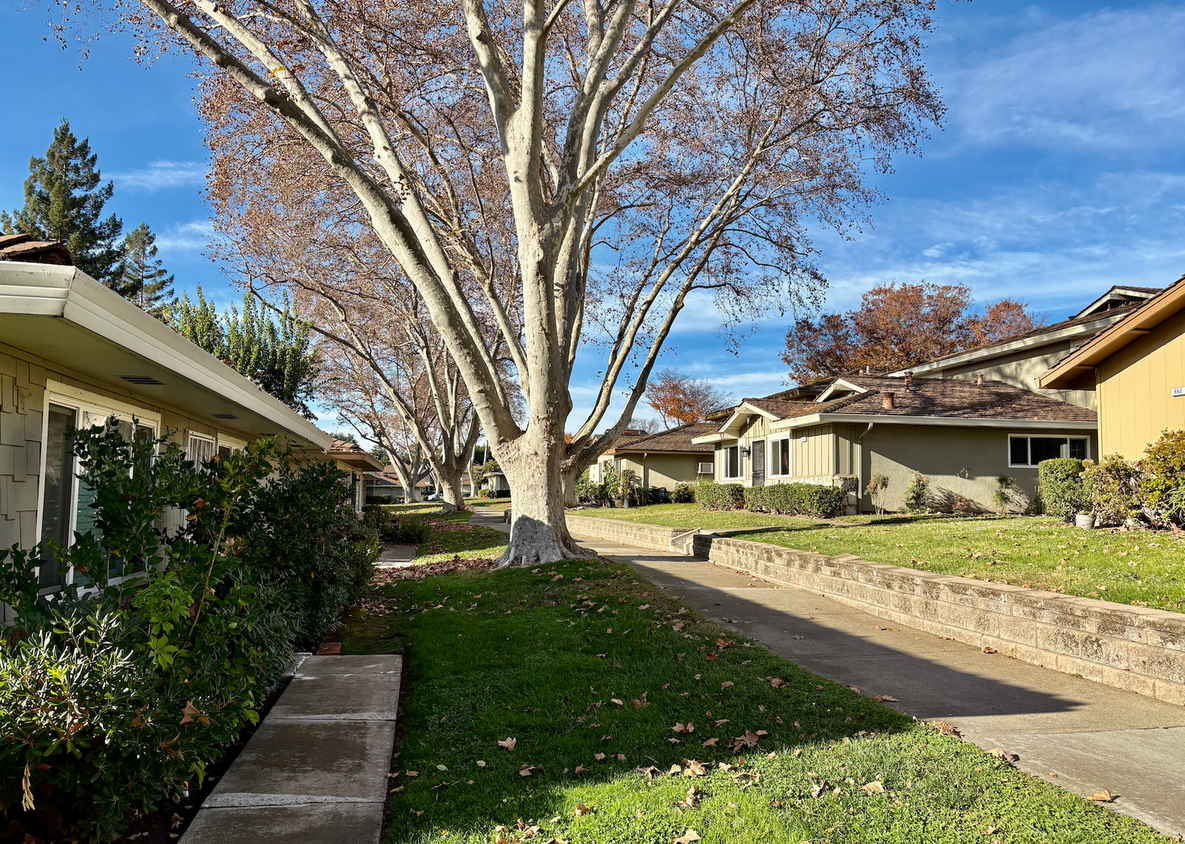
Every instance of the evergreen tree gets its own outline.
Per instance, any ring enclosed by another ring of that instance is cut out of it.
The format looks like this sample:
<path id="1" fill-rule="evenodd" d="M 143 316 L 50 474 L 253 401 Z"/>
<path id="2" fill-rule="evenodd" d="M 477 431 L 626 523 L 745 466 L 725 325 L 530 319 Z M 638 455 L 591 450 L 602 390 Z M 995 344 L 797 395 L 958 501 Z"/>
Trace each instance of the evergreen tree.
<path id="1" fill-rule="evenodd" d="M 102 176 L 96 165 L 97 156 L 91 153 L 88 140 L 79 141 L 71 131 L 68 120 L 63 119 L 44 158 L 33 157 L 30 161 L 30 175 L 25 183 L 25 206 L 11 215 L 0 211 L 0 228 L 6 234 L 27 234 L 44 240 L 61 241 L 69 250 L 76 266 L 102 283 L 114 286 L 121 274 L 121 250 L 117 242 L 122 230 L 122 221 L 113 214 L 101 220 L 103 207 L 113 194 L 113 183 L 100 186 Z"/>
<path id="2" fill-rule="evenodd" d="M 312 345 L 309 325 L 293 316 L 287 297 L 279 316 L 273 319 L 250 294 L 245 294 L 241 313 L 234 307 L 221 315 L 198 287 L 196 304 L 185 293 L 172 309 L 171 322 L 176 330 L 204 349 L 228 363 L 241 373 L 252 379 L 268 392 L 310 419 L 315 418 L 309 407 L 321 370 L 321 363 Z"/>
<path id="3" fill-rule="evenodd" d="M 146 223 L 142 223 L 130 232 L 123 241 L 123 272 L 117 282 L 112 284 L 112 289 L 136 304 L 145 311 L 167 322 L 168 314 L 175 300 L 173 288 L 174 276 L 166 271 L 157 255 L 156 238 Z"/>

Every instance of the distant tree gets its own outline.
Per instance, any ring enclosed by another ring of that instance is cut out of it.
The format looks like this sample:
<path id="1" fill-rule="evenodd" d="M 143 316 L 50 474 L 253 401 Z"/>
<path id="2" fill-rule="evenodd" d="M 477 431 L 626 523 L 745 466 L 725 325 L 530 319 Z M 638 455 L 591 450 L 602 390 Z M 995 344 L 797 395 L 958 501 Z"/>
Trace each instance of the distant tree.
<path id="1" fill-rule="evenodd" d="M 659 414 L 666 428 L 697 421 L 713 411 L 736 404 L 732 393 L 716 388 L 709 379 L 697 379 L 668 368 L 661 371 L 650 381 L 645 394 L 645 402 Z"/>
<path id="2" fill-rule="evenodd" d="M 971 312 L 971 290 L 965 285 L 938 285 L 924 282 L 917 284 L 893 284 L 877 286 L 864 294 L 859 307 L 842 314 L 824 314 L 816 320 L 798 319 L 788 331 L 782 359 L 790 368 L 790 379 L 799 384 L 868 367 L 876 371 L 893 371 L 990 342 L 1000 341 L 1044 326 L 1045 318 L 1033 315 L 1025 304 L 1009 299 L 1002 300 L 977 313 Z"/>
<path id="3" fill-rule="evenodd" d="M 665 428 L 670 426 L 665 424 L 657 419 L 650 417 L 641 417 L 633 416 L 630 420 L 627 430 L 639 430 L 649 434 L 657 433 Z"/>
<path id="4" fill-rule="evenodd" d="M 242 313 L 232 305 L 229 311 L 220 315 L 198 286 L 196 304 L 185 293 L 172 309 L 171 324 L 176 330 L 207 351 L 225 361 L 258 384 L 266 391 L 310 419 L 316 418 L 309 406 L 321 373 L 321 361 L 312 344 L 308 325 L 294 317 L 286 300 L 275 317 L 264 312 L 263 307 L 249 295 L 244 295 Z"/>
<path id="5" fill-rule="evenodd" d="M 335 439 L 338 440 L 356 445 L 358 445 L 358 439 L 354 433 L 346 431 L 333 431 L 328 434 Z"/>
<path id="6" fill-rule="evenodd" d="M 91 152 L 87 138 L 79 141 L 71 130 L 68 120 L 62 119 L 44 158 L 33 157 L 30 161 L 30 174 L 25 183 L 25 206 L 11 214 L 0 212 L 0 228 L 6 234 L 27 234 L 44 240 L 61 241 L 69 250 L 76 266 L 101 283 L 114 287 L 121 275 L 121 249 L 117 242 L 122 230 L 122 221 L 113 214 L 101 220 L 104 205 L 113 195 L 113 183 L 101 186 L 101 174 L 97 166 L 97 156 Z"/>
<path id="7" fill-rule="evenodd" d="M 174 276 L 165 270 L 161 261 L 157 256 L 156 237 L 147 224 L 143 222 L 125 237 L 122 247 L 123 255 L 123 271 L 117 280 L 111 284 L 112 289 L 136 304 L 143 310 L 164 321 L 168 320 L 169 312 L 175 301 L 173 286 Z"/>

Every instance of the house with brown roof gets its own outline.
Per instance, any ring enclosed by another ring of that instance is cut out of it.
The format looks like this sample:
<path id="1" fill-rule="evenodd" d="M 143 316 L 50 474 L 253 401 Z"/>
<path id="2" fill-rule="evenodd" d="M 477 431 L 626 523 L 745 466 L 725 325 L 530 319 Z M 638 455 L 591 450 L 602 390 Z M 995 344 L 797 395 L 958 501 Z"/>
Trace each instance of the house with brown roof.
<path id="1" fill-rule="evenodd" d="M 1040 383 L 1041 376 L 1059 361 L 1103 331 L 1121 321 L 1160 291 L 1156 288 L 1116 285 L 1076 314 L 1063 321 L 1013 337 L 912 365 L 908 369 L 915 377 L 975 380 L 980 375 L 986 380 L 998 381 L 1085 407 L 1094 408 L 1096 396 L 1092 389 L 1043 387 Z M 887 374 L 903 377 L 906 369 Z"/>
<path id="2" fill-rule="evenodd" d="M 328 457 L 341 469 L 349 474 L 355 512 L 361 512 L 366 492 L 366 481 L 369 474 L 380 471 L 385 467 L 381 461 L 355 443 L 338 439 L 334 439 L 328 451 Z"/>
<path id="3" fill-rule="evenodd" d="M 1165 429 L 1185 429 L 1185 277 L 1132 309 L 1125 309 L 1123 318 L 1053 365 L 1040 377 L 1041 388 L 1053 390 L 1082 390 L 1097 396 L 1099 415 L 1099 436 L 1102 454 L 1117 453 L 1130 460 L 1140 459 L 1149 443 L 1154 442 Z"/>
<path id="4" fill-rule="evenodd" d="M 669 430 L 651 434 L 640 432 L 627 432 L 590 470 L 590 478 L 595 484 L 603 481 L 606 468 L 611 465 L 619 473 L 628 468 L 638 476 L 640 486 L 646 489 L 661 487 L 670 492 L 680 483 L 693 483 L 698 479 L 711 480 L 713 475 L 713 444 L 693 442 L 697 437 L 714 432 L 717 426 L 714 422 L 692 422 Z"/>
<path id="5" fill-rule="evenodd" d="M 1011 510 L 1023 510 L 1036 494 L 1038 462 L 1055 456 L 1091 457 L 1097 454 L 1095 411 L 996 381 L 859 375 L 837 378 L 815 398 L 797 401 L 768 398 L 744 399 L 714 432 L 695 437 L 695 443 L 713 445 L 715 479 L 719 482 L 752 485 L 798 482 L 840 486 L 850 491 L 848 512 L 869 512 L 873 504 L 864 493 L 872 476 L 882 474 L 889 478 L 886 504 L 892 510 L 903 508 L 903 494 L 918 472 L 930 478 L 931 507 L 950 510 L 961 497 L 975 510 L 992 510 L 997 476 L 1006 475 L 1016 480 L 1017 492 Z"/>

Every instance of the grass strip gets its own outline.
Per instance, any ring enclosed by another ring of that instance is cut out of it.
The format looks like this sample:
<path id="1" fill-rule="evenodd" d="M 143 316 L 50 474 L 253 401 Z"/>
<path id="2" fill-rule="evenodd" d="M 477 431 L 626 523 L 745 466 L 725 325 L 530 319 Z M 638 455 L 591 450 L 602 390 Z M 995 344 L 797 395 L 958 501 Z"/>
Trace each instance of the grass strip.
<path id="1" fill-rule="evenodd" d="M 1152 830 L 1025 774 L 972 746 L 830 681 L 820 678 L 701 618 L 621 566 L 579 561 L 527 570 L 473 570 L 416 578 L 415 569 L 392 575 L 348 617 L 343 653 L 402 652 L 406 660 L 408 693 L 400 717 L 401 742 L 392 784 L 390 844 L 565 841 L 571 844 L 668 844 L 677 840 L 738 843 L 920 844 L 1067 844 L 1074 842 L 1141 844 L 1166 840 Z"/>

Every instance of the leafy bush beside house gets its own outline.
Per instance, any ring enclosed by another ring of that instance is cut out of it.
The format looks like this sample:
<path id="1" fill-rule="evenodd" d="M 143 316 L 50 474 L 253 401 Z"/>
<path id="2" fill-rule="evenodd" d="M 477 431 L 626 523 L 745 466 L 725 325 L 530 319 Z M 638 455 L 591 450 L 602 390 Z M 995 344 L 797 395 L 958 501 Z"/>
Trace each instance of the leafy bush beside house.
<path id="1" fill-rule="evenodd" d="M 1185 430 L 1165 430 L 1155 443 L 1148 446 L 1144 458 L 1136 465 L 1140 475 L 1137 485 L 1138 499 L 1145 516 L 1156 526 L 1185 525 Z"/>
<path id="2" fill-rule="evenodd" d="M 745 504 L 744 487 L 740 484 L 721 484 L 710 481 L 697 481 L 695 487 L 695 500 L 704 510 L 736 510 L 743 509 Z"/>
<path id="3" fill-rule="evenodd" d="M 680 504 L 695 503 L 695 485 L 688 483 L 677 483 L 671 497 L 671 503 Z"/>
<path id="4" fill-rule="evenodd" d="M 87 486 L 93 490 L 97 532 L 81 534 L 70 548 L 11 549 L 0 562 L 0 596 L 16 613 L 15 633 L 0 642 L 0 811 L 34 838 L 110 839 L 133 819 L 170 796 L 183 796 L 257 713 L 299 643 L 315 641 L 336 622 L 340 602 L 358 593 L 372 570 L 378 543 L 353 515 L 344 474 L 328 464 L 274 469 L 272 446 L 261 442 L 195 470 L 176 447 L 149 440 L 127 442 L 113 424 L 75 433 L 74 450 L 86 467 Z M 49 553 L 76 572 L 73 583 L 49 601 L 38 595 L 36 565 Z M 180 532 L 166 537 L 154 527 L 166 507 L 182 508 L 189 514 Z"/>
<path id="5" fill-rule="evenodd" d="M 787 483 L 748 488 L 744 490 L 745 509 L 750 511 L 824 518 L 833 518 L 842 514 L 847 495 L 846 491 L 839 487 L 802 483 Z"/>
<path id="6" fill-rule="evenodd" d="M 1084 490 L 1090 510 L 1099 526 L 1115 526 L 1124 525 L 1139 514 L 1140 508 L 1137 498 L 1138 469 L 1119 455 L 1114 454 L 1103 457 L 1097 465 L 1091 460 L 1084 461 Z"/>
<path id="7" fill-rule="evenodd" d="M 1040 462 L 1038 469 L 1038 480 L 1040 500 L 1046 513 L 1070 522 L 1076 514 L 1085 513 L 1089 508 L 1083 479 L 1084 461 L 1074 458 L 1057 458 Z"/>

